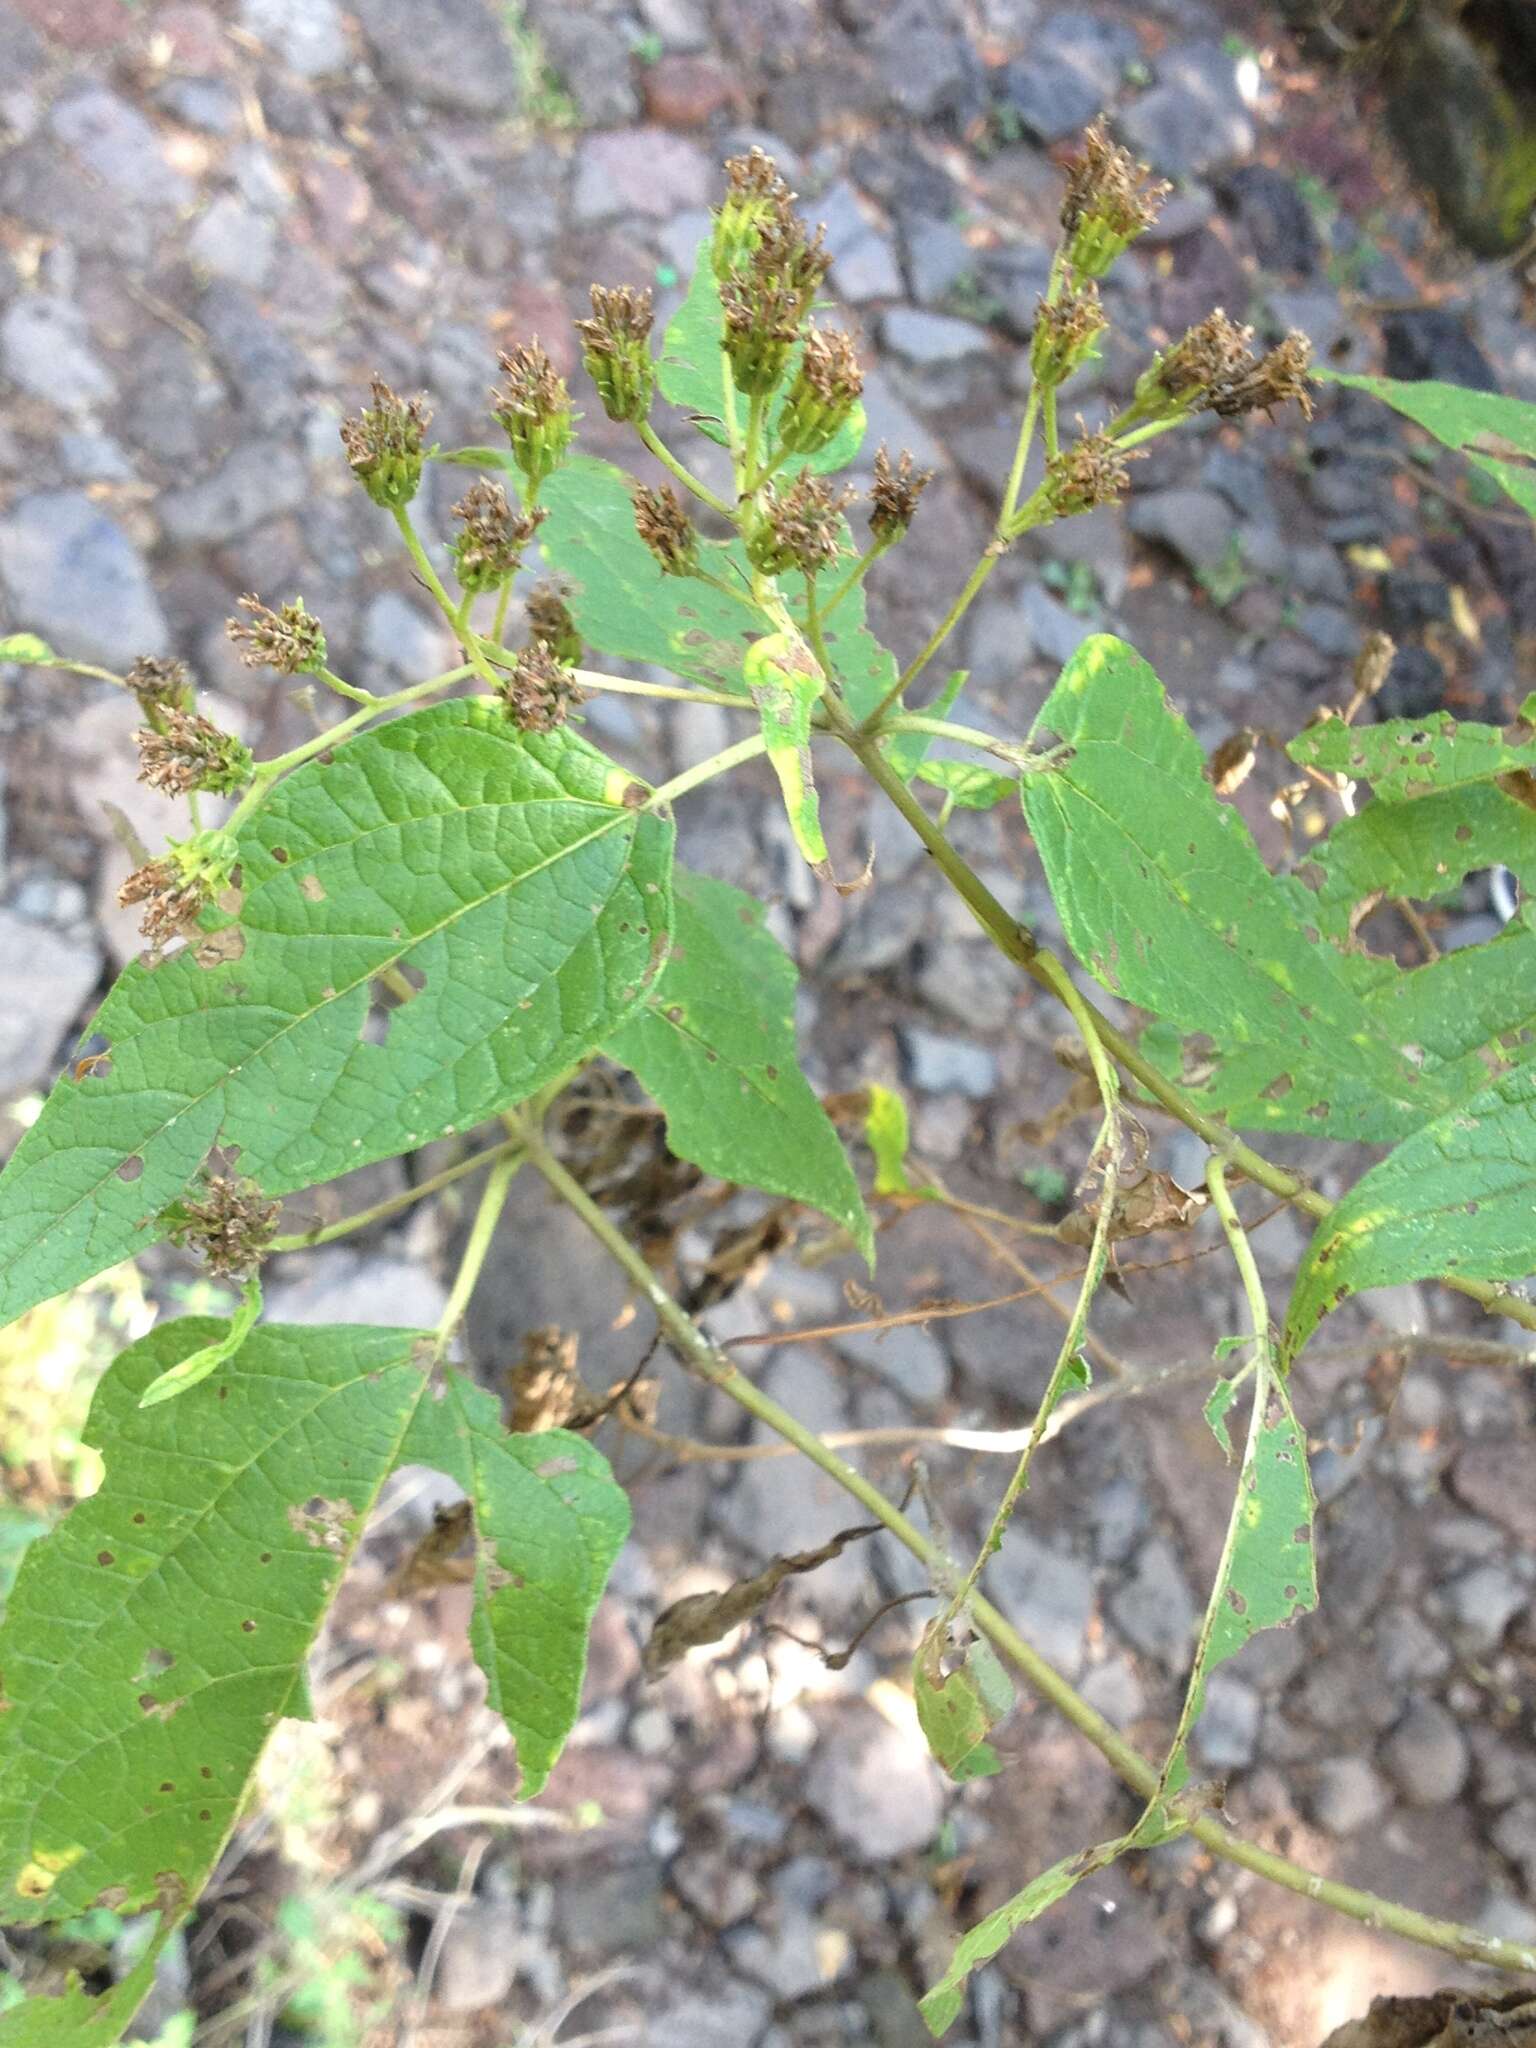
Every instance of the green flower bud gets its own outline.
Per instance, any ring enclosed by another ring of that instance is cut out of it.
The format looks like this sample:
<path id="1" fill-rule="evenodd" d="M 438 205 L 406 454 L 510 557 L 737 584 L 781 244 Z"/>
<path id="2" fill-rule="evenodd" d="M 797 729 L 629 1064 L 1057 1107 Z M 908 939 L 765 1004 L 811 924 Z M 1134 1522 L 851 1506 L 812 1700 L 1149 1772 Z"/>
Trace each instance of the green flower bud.
<path id="1" fill-rule="evenodd" d="M 749 263 L 767 226 L 788 214 L 793 198 L 771 158 L 756 146 L 746 154 L 728 160 L 725 166 L 728 184 L 726 200 L 716 214 L 711 244 L 711 264 L 720 285 Z"/>
<path id="2" fill-rule="evenodd" d="M 1165 181 L 1152 181 L 1149 169 L 1110 141 L 1105 117 L 1101 115 L 1086 131 L 1084 154 L 1073 164 L 1061 214 L 1067 259 L 1082 278 L 1101 278 L 1134 239 L 1154 223 L 1170 187 Z"/>
<path id="3" fill-rule="evenodd" d="M 536 490 L 563 459 L 574 432 L 574 416 L 565 382 L 557 373 L 548 355 L 536 340 L 498 358 L 506 377 L 506 383 L 491 394 L 493 414 L 508 436 L 514 458 L 532 489 Z"/>
<path id="4" fill-rule="evenodd" d="M 407 505 L 418 492 L 425 454 L 424 436 L 432 415 L 424 397 L 403 401 L 376 375 L 371 381 L 372 406 L 342 423 L 340 433 L 350 466 L 372 500 L 385 509 Z"/>
<path id="5" fill-rule="evenodd" d="M 463 530 L 450 545 L 460 586 L 467 593 L 477 594 L 498 588 L 518 572 L 523 552 L 547 514 L 542 506 L 530 512 L 513 509 L 504 486 L 481 479 L 452 508 L 453 516 L 462 522 Z"/>
<path id="6" fill-rule="evenodd" d="M 1097 340 L 1107 327 L 1096 283 L 1088 280 L 1078 286 L 1069 275 L 1053 304 L 1041 299 L 1031 345 L 1031 367 L 1035 381 L 1043 387 L 1056 388 L 1097 354 Z"/>
<path id="7" fill-rule="evenodd" d="M 590 288 L 594 317 L 575 323 L 583 342 L 585 366 L 611 419 L 634 423 L 643 420 L 649 412 L 654 388 L 654 368 L 647 345 L 653 322 L 651 291 L 628 288 L 609 290 L 595 284 Z"/>
<path id="8" fill-rule="evenodd" d="M 806 338 L 801 360 L 778 420 L 777 431 L 782 447 L 795 456 L 809 456 L 827 447 L 845 425 L 859 400 L 863 379 L 851 336 L 844 332 L 813 330 Z"/>

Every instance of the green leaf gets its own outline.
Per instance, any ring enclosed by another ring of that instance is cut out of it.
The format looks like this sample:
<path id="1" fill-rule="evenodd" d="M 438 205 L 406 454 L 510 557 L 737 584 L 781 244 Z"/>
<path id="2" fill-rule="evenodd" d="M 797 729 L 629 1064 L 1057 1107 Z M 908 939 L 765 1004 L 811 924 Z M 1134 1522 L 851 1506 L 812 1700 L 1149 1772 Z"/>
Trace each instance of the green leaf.
<path id="1" fill-rule="evenodd" d="M 86 1436 L 105 1455 L 106 1484 L 26 1553 L 0 1637 L 5 1712 L 0 1717 L 0 1899 L 10 1922 L 66 1919 L 107 1898 L 124 1913 L 155 1903 L 171 1922 L 197 1897 L 239 1812 L 249 1777 L 277 1719 L 303 1709 L 305 1656 L 384 1480 L 400 1461 L 428 1461 L 458 1479 L 473 1503 L 477 1567 L 471 1644 L 516 1741 L 523 1797 L 543 1785 L 577 1711 L 588 1624 L 629 1524 L 627 1504 L 598 1451 L 566 1432 L 508 1437 L 494 1398 L 452 1371 L 429 1378 L 430 1340 L 406 1329 L 258 1327 L 219 1377 L 147 1411 L 139 1400 L 154 1378 L 208 1341 L 218 1325 L 191 1317 L 162 1327 L 124 1353 L 101 1381 Z"/>
<path id="2" fill-rule="evenodd" d="M 962 809 L 985 810 L 1019 794 L 1020 778 L 993 771 L 974 763 L 950 759 L 924 760 L 916 768 L 917 779 L 946 791 L 951 806 Z"/>
<path id="3" fill-rule="evenodd" d="M 127 1976 L 100 1995 L 87 1994 L 73 1971 L 62 1995 L 36 1995 L 0 2014 L 0 2048 L 114 2048 L 152 1986 L 159 1954 L 171 1927 L 163 1921 L 161 1931 Z"/>
<path id="4" fill-rule="evenodd" d="M 1318 1228 L 1298 1274 L 1287 1317 L 1286 1356 L 1294 1357 L 1323 1316 L 1353 1293 L 1446 1273 L 1488 1281 L 1517 1281 L 1536 1272 L 1536 1067 L 1526 1065 L 1507 1074 L 1401 1143 L 1356 1183 Z"/>
<path id="5" fill-rule="evenodd" d="M 546 561 L 568 587 L 566 600 L 583 638 L 607 657 L 654 664 L 709 689 L 743 692 L 742 667 L 748 645 L 761 634 L 767 621 L 747 600 L 751 582 L 739 549 L 703 543 L 700 556 L 713 573 L 742 589 L 741 601 L 702 579 L 665 574 L 636 531 L 629 479 L 612 464 L 575 456 L 548 479 L 541 494 L 548 513 L 538 536 Z"/>
<path id="6" fill-rule="evenodd" d="M 488 1682 L 488 1702 L 503 1717 L 515 1740 L 520 1776 L 517 1798 L 530 1798 L 543 1788 L 579 1710 L 590 1624 L 611 1568 L 630 1531 L 629 1505 L 601 1453 L 579 1436 L 560 1430 L 513 1436 L 504 1431 L 496 1398 L 453 1372 L 444 1399 L 421 1401 L 401 1449 L 402 1460 L 430 1464 L 459 1481 L 473 1505 L 475 1555 L 474 1608 L 470 1625 L 470 1644 Z"/>
<path id="7" fill-rule="evenodd" d="M 812 716 L 827 687 L 826 676 L 789 634 L 764 636 L 749 649 L 744 673 L 752 699 L 759 712 L 769 761 L 778 779 L 793 836 L 805 860 L 820 873 L 830 871 L 828 851 L 820 823 L 819 801 L 812 770 L 810 740 Z"/>
<path id="8" fill-rule="evenodd" d="M 48 666 L 57 664 L 61 658 L 50 645 L 35 634 L 20 633 L 0 638 L 0 665 L 7 664 Z"/>
<path id="9" fill-rule="evenodd" d="M 222 1335 L 212 1343 L 194 1352 L 164 1373 L 147 1388 L 140 1401 L 140 1407 L 150 1407 L 178 1396 L 210 1376 L 237 1353 L 262 1312 L 263 1296 L 259 1275 L 253 1275 L 244 1285 L 241 1301 Z"/>
<path id="10" fill-rule="evenodd" d="M 1129 1833 L 1063 1859 L 1038 1877 L 966 1933 L 958 1943 L 943 1976 L 919 2002 L 919 2011 L 933 2036 L 942 2036 L 961 2012 L 968 1977 L 978 1966 L 994 1957 L 1018 1929 L 1036 1919 L 1085 1878 L 1110 1865 L 1129 1850 L 1151 1846 L 1177 1836 L 1189 1823 L 1160 1809 L 1145 1816 Z"/>
<path id="11" fill-rule="evenodd" d="M 666 1113 L 669 1149 L 710 1173 L 809 1204 L 846 1228 L 873 1267 L 873 1229 L 843 1145 L 797 1062 L 794 1020 L 797 969 L 764 925 L 762 905 L 727 884 L 679 870 L 674 882 L 675 944 L 661 979 L 638 1013 L 604 1047 L 611 1057 L 632 1070 Z"/>
<path id="12" fill-rule="evenodd" d="M 522 485 L 522 474 L 509 447 L 469 446 L 452 450 L 433 450 L 429 459 L 443 464 L 469 467 L 507 474 L 518 479 L 520 496 Z"/>
<path id="13" fill-rule="evenodd" d="M 1445 712 L 1420 720 L 1394 720 L 1357 729 L 1334 719 L 1305 731 L 1289 744 L 1286 751 L 1300 765 L 1369 781 L 1377 798 L 1390 804 L 1419 798 L 1439 790 L 1492 781 L 1498 776 L 1536 766 L 1536 741 L 1525 734 L 1513 739 L 1498 726 L 1459 722 Z"/>
<path id="14" fill-rule="evenodd" d="M 746 428 L 746 403 L 728 384 L 723 362 L 723 320 L 719 290 L 706 240 L 700 248 L 688 294 L 666 329 L 656 380 L 664 398 L 689 413 L 700 432 L 719 445 L 727 445 L 728 437 L 724 424 L 728 390 L 739 436 Z M 823 474 L 845 468 L 856 458 L 867 428 L 864 407 L 857 403 L 845 425 L 825 448 L 790 465 Z M 771 449 L 785 394 L 798 368 L 802 345 L 792 351 L 784 381 L 768 408 L 768 440 Z"/>
<path id="15" fill-rule="evenodd" d="M 1241 1388 L 1242 1377 L 1220 1378 L 1203 1406 L 1203 1417 L 1224 1454 L 1229 1460 L 1234 1455 L 1226 1418 Z M 1245 1344 L 1251 1340 L 1240 1339 Z"/>
<path id="16" fill-rule="evenodd" d="M 909 783 L 928 754 L 934 741 L 934 735 L 921 732 L 900 732 L 892 735 L 884 744 L 884 751 L 893 768 Z M 932 703 L 924 707 L 924 714 L 937 718 L 947 717 L 960 696 L 969 677 L 969 671 L 960 668 L 951 673 L 939 695 Z"/>
<path id="17" fill-rule="evenodd" d="M 1519 454 L 1536 459 L 1536 405 L 1499 394 L 1482 392 L 1432 380 L 1408 381 L 1322 369 L 1313 372 L 1321 380 L 1368 392 L 1414 422 L 1451 450 L 1471 451 L 1478 442 L 1498 441 Z M 1528 468 L 1476 453 L 1470 458 L 1527 512 L 1536 511 L 1536 476 Z"/>
<path id="18" fill-rule="evenodd" d="M 130 965 L 92 1023 L 110 1047 L 110 1069 L 60 1081 L 0 1180 L 0 1323 L 145 1246 L 163 1233 L 157 1218 L 192 1180 L 213 1145 L 241 1147 L 240 1170 L 271 1195 L 305 1187 L 487 1118 L 577 1064 L 637 1008 L 662 964 L 670 911 L 671 822 L 621 802 L 630 779 L 571 731 L 521 736 L 484 700 L 458 700 L 407 716 L 297 770 L 238 835 L 244 897 L 238 916 L 208 914 L 206 938 L 153 969 Z M 384 1014 L 384 1042 L 369 1017 L 373 978 L 397 966 L 425 979 L 415 997 Z"/>
<path id="19" fill-rule="evenodd" d="M 220 1378 L 150 1411 L 137 1404 L 151 1380 L 218 1334 L 217 1322 L 190 1317 L 162 1326 L 121 1355 L 97 1388 L 85 1436 L 106 1458 L 105 1485 L 26 1552 L 0 1634 L 6 1712 L 0 1716 L 0 1904 L 11 1923 L 67 1918 L 108 1896 L 125 1913 L 156 1903 L 172 1918 L 190 1906 L 221 1850 L 262 1747 L 278 1717 L 292 1711 L 307 1650 L 423 1391 L 423 1371 L 412 1361 L 413 1331 L 258 1328 Z"/>
<path id="20" fill-rule="evenodd" d="M 1023 802 L 1069 942 L 1080 961 L 1110 990 L 1137 1003 L 1204 1045 L 1207 1075 L 1211 1041 L 1222 1063 L 1203 1094 L 1193 1072 L 1178 1076 L 1201 1101 L 1229 1107 L 1233 1122 L 1357 1137 L 1394 1137 L 1434 1111 L 1421 1071 L 1367 1012 L 1341 956 L 1297 916 L 1292 896 L 1266 869 L 1238 812 L 1218 801 L 1203 773 L 1203 754 L 1186 724 L 1169 709 L 1155 673 L 1128 646 L 1108 636 L 1094 636 L 1069 662 L 1038 720 L 1072 750 L 1054 770 L 1024 777 Z"/>
<path id="21" fill-rule="evenodd" d="M 879 1083 L 870 1083 L 866 1090 L 868 1105 L 865 1116 L 864 1135 L 875 1160 L 874 1192 L 883 1195 L 911 1195 L 923 1192 L 914 1188 L 906 1169 L 905 1161 L 909 1143 L 909 1120 L 905 1102 L 900 1093 Z"/>
<path id="22" fill-rule="evenodd" d="M 1013 1685 L 987 1640 L 976 1635 L 966 1647 L 962 1664 L 947 1675 L 937 1668 L 937 1661 L 930 1656 L 926 1638 L 914 1657 L 912 1669 L 916 1712 L 929 1748 L 942 1769 L 958 1784 L 999 1773 L 1002 1761 L 985 1737 L 1011 1710 L 1015 1701 Z"/>

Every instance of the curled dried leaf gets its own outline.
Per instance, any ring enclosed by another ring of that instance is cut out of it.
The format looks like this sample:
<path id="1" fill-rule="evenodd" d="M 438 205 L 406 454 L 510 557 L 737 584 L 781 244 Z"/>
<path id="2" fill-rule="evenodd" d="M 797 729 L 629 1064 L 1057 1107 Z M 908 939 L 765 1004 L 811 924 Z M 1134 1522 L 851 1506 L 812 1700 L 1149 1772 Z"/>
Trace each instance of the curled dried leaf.
<path id="1" fill-rule="evenodd" d="M 1189 1228 L 1209 1199 L 1203 1191 L 1184 1190 L 1166 1173 L 1152 1171 L 1133 1184 L 1116 1190 L 1109 1231 L 1111 1241 L 1147 1235 L 1161 1230 Z M 1089 1204 L 1073 1212 L 1058 1226 L 1057 1237 L 1064 1243 L 1085 1246 L 1092 1242 L 1098 1222 L 1099 1203 Z"/>
<path id="2" fill-rule="evenodd" d="M 692 1649 L 720 1641 L 735 1627 L 757 1615 L 788 1577 L 811 1572 L 839 1555 L 850 1543 L 878 1532 L 878 1523 L 844 1530 L 816 1549 L 774 1558 L 760 1573 L 736 1581 L 720 1591 L 686 1596 L 665 1609 L 657 1618 L 641 1658 L 646 1677 L 658 1678 Z"/>

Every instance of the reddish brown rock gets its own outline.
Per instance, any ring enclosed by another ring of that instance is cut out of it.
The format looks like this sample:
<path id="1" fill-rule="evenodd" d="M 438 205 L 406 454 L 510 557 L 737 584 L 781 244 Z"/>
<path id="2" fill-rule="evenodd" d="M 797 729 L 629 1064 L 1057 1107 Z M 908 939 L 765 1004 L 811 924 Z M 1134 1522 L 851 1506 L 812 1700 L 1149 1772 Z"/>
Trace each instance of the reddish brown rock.
<path id="1" fill-rule="evenodd" d="M 647 119 L 666 127 L 693 128 L 705 125 L 717 114 L 729 110 L 744 116 L 748 107 L 738 82 L 727 68 L 710 57 L 669 53 L 642 71 L 642 88 Z"/>
<path id="2" fill-rule="evenodd" d="M 137 23 L 123 0 L 14 0 L 18 11 L 46 36 L 63 48 L 83 52 L 107 50 L 132 36 Z"/>

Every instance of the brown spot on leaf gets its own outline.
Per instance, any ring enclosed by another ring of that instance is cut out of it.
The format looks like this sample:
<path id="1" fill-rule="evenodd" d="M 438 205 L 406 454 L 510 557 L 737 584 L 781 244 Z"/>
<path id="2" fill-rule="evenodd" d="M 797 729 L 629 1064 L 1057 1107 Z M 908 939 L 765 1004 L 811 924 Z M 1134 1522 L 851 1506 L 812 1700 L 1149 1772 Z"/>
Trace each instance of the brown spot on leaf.
<path id="1" fill-rule="evenodd" d="M 290 1505 L 286 1517 L 290 1529 L 304 1537 L 311 1548 L 323 1548 L 335 1554 L 343 1554 L 349 1545 L 356 1509 L 345 1499 L 333 1499 L 317 1496 L 302 1505 Z"/>
<path id="2" fill-rule="evenodd" d="M 299 879 L 299 889 L 308 901 L 318 903 L 327 900 L 327 893 L 323 884 L 318 876 L 308 872 Z"/>
<path id="3" fill-rule="evenodd" d="M 124 1182 L 132 1183 L 142 1175 L 144 1163 L 139 1155 L 131 1155 L 122 1161 L 117 1170 L 117 1177 Z"/>
<path id="4" fill-rule="evenodd" d="M 243 956 L 246 944 L 245 936 L 240 926 L 232 924 L 208 935 L 197 945 L 194 955 L 199 968 L 210 969 L 225 963 L 238 960 Z"/>

